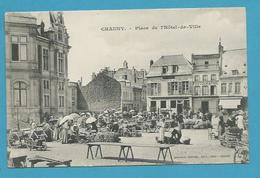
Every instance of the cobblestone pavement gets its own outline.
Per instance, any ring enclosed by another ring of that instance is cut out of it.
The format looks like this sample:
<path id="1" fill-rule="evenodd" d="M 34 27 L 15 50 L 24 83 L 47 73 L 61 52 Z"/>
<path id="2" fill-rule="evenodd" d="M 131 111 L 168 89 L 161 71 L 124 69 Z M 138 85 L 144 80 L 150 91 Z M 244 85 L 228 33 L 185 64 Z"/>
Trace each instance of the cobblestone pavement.
<path id="1" fill-rule="evenodd" d="M 121 165 L 153 165 L 164 164 L 157 161 L 158 148 L 149 148 L 133 147 L 133 149 L 135 160 L 126 162 L 122 160 L 118 162 L 117 160 L 120 148 L 116 146 L 102 146 L 102 148 L 104 159 L 97 158 L 93 160 L 91 159 L 86 159 L 87 146 L 83 144 L 62 144 L 59 142 L 48 142 L 48 151 L 29 151 L 29 149 L 11 149 L 11 157 L 25 155 L 29 158 L 35 155 L 38 155 L 54 159 L 61 160 L 72 160 L 71 166 L 97 166 L 114 165 L 112 166 Z M 190 130 L 186 129 L 188 130 L 183 130 L 183 137 L 187 137 L 191 138 L 191 145 L 185 145 L 181 144 L 173 146 L 171 150 L 174 160 L 174 164 L 215 164 L 232 163 L 233 159 L 234 149 L 226 148 L 220 145 L 219 140 L 208 140 L 208 130 Z M 125 143 L 155 143 L 155 137 L 159 133 L 143 133 L 143 137 L 135 137 L 121 138 L 121 141 Z M 40 163 L 36 165 L 37 168 L 45 165 Z M 172 164 L 168 157 L 166 164 Z"/>

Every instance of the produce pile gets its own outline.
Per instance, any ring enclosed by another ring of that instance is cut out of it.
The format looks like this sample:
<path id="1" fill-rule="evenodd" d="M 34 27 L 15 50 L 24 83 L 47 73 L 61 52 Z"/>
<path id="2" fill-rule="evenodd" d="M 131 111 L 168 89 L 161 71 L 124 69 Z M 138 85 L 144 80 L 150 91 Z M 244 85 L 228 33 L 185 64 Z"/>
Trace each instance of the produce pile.
<path id="1" fill-rule="evenodd" d="M 79 143 L 83 143 L 96 142 L 120 142 L 119 134 L 114 132 L 99 132 L 97 133 L 90 133 L 83 135 L 81 135 L 79 139 Z"/>
<path id="2" fill-rule="evenodd" d="M 118 142 L 120 141 L 119 134 L 114 132 L 98 132 L 95 136 L 93 140 L 95 142 Z"/>
<path id="3" fill-rule="evenodd" d="M 184 122 L 184 128 L 187 129 L 205 129 L 210 127 L 211 125 L 209 121 L 198 120 L 192 119 L 185 119 Z"/>
<path id="4" fill-rule="evenodd" d="M 227 131 L 223 134 L 224 135 L 220 137 L 220 141 L 221 145 L 229 148 L 235 148 L 241 140 L 241 134 L 242 136 L 241 130 L 237 127 L 231 127 L 226 130 Z"/>

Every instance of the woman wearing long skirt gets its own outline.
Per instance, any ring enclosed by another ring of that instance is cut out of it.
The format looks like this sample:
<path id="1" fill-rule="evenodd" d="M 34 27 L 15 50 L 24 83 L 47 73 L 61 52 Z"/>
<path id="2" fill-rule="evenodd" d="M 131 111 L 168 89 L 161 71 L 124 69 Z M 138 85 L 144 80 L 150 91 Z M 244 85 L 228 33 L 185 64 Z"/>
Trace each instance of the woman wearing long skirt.
<path id="1" fill-rule="evenodd" d="M 68 122 L 67 122 L 63 124 L 62 127 L 62 135 L 61 133 L 62 139 L 62 144 L 67 144 L 68 142 L 68 133 L 69 127 Z"/>
<path id="2" fill-rule="evenodd" d="M 159 143 L 164 143 L 165 131 L 165 119 L 164 118 L 160 120 L 162 121 L 159 122 L 159 128 L 160 126 L 159 131 L 159 141 L 158 139 Z"/>

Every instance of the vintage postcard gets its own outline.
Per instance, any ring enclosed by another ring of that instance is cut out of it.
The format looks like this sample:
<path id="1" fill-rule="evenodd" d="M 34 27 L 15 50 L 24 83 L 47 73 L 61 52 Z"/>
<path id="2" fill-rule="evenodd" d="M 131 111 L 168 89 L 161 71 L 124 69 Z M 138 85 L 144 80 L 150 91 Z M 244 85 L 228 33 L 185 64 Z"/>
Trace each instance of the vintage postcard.
<path id="1" fill-rule="evenodd" d="M 8 168 L 30 167 L 50 167 L 139 165 L 214 164 L 237 163 L 244 164 L 249 162 L 248 136 L 247 73 L 246 8 L 195 8 L 188 9 L 111 10 L 42 12 L 9 12 L 5 14 L 6 82 L 7 112 Z"/>

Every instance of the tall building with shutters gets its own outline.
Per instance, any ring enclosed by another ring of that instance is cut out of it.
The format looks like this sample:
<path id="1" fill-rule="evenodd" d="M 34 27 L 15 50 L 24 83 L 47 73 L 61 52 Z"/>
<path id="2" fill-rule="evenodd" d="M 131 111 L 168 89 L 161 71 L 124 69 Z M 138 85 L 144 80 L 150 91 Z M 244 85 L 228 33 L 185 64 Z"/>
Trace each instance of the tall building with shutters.
<path id="1" fill-rule="evenodd" d="M 156 62 L 150 61 L 150 69 L 147 75 L 147 111 L 155 112 L 159 112 L 161 113 L 166 112 L 171 114 L 175 113 L 177 114 L 181 113 L 186 109 L 192 107 L 192 66 L 190 62 L 182 55 L 171 55 L 167 56 L 161 56 Z"/>
<path id="2" fill-rule="evenodd" d="M 66 30 L 62 13 L 59 12 L 55 13 L 49 13 L 50 21 L 49 28 L 46 30 L 44 22 L 37 24 L 37 19 L 28 13 L 9 13 L 5 15 L 6 49 L 6 85 L 7 107 L 7 128 L 23 127 L 27 127 L 31 121 L 41 122 L 50 115 L 58 116 L 68 114 L 68 105 L 67 96 L 69 92 L 68 89 L 68 54 L 70 47 L 68 42 L 69 36 Z"/>
<path id="3" fill-rule="evenodd" d="M 219 86 L 219 80 L 222 68 L 222 63 L 223 61 L 222 56 L 224 52 L 224 49 L 220 41 L 218 47 L 218 51 L 217 53 L 205 54 L 192 54 L 193 74 L 193 108 L 194 112 L 196 112 L 200 111 L 203 113 L 215 113 L 218 111 L 219 103 L 219 92 L 218 88 Z"/>

